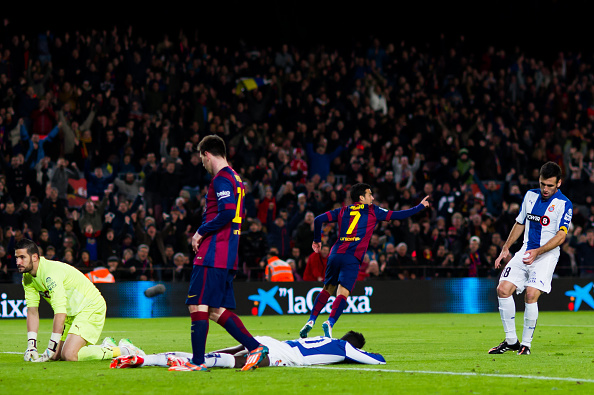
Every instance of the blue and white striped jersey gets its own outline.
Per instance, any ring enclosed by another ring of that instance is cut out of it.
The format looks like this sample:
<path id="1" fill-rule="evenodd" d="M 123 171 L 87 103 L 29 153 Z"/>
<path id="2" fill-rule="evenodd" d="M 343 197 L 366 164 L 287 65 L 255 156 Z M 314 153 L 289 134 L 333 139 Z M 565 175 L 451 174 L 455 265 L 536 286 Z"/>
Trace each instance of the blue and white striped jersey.
<path id="1" fill-rule="evenodd" d="M 524 242 L 527 250 L 538 248 L 545 244 L 561 230 L 567 233 L 572 217 L 573 212 L 571 201 L 558 190 L 553 196 L 544 202 L 541 197 L 540 189 L 532 189 L 527 192 L 524 198 L 520 212 L 516 218 L 517 223 L 525 225 L 524 238 Z M 552 251 L 558 251 L 558 247 Z"/>
<path id="2" fill-rule="evenodd" d="M 286 341 L 284 342 L 303 356 L 303 366 L 332 364 L 342 362 L 368 364 L 385 364 L 385 359 L 379 354 L 372 354 L 356 348 L 344 340 L 319 336 L 315 337 Z"/>

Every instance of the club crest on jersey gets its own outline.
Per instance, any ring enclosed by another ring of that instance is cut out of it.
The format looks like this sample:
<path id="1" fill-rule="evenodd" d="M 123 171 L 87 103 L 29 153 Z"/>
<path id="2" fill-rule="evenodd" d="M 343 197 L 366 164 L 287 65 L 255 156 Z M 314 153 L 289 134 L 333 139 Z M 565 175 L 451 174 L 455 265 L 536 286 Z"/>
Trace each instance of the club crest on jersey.
<path id="1" fill-rule="evenodd" d="M 553 212 L 555 208 L 555 205 L 551 205 L 548 209 L 549 212 Z"/>
<path id="2" fill-rule="evenodd" d="M 217 192 L 217 197 L 219 200 L 222 199 L 226 198 L 231 196 L 231 192 L 229 191 L 220 191 L 222 192 Z"/>
<path id="3" fill-rule="evenodd" d="M 526 218 L 531 221 L 534 222 L 539 222 L 542 226 L 546 226 L 550 224 L 550 218 L 546 216 L 540 216 L 532 214 L 527 214 Z"/>

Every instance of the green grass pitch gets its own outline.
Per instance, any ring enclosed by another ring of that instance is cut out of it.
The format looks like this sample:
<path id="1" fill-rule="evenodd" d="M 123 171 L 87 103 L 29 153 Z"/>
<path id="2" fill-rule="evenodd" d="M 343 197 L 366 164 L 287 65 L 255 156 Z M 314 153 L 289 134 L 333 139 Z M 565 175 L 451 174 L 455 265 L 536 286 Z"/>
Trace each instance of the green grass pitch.
<path id="1" fill-rule="evenodd" d="M 498 313 L 465 315 L 457 314 L 343 315 L 334 329 L 335 336 L 340 337 L 346 330 L 353 329 L 363 333 L 367 340 L 366 351 L 383 353 L 387 361 L 387 365 L 373 366 L 346 364 L 301 368 L 262 368 L 247 373 L 234 369 L 213 369 L 209 372 L 169 372 L 166 368 L 109 369 L 109 361 L 71 363 L 59 362 L 37 364 L 24 362 L 22 356 L 26 346 L 26 326 L 24 320 L 0 320 L 0 394 L 150 394 L 154 393 L 191 394 L 315 394 L 324 393 L 347 394 L 414 394 L 487 393 L 505 394 L 522 393 L 594 393 L 594 312 L 541 312 L 532 347 L 532 356 L 518 356 L 510 352 L 502 355 L 489 355 L 486 351 L 504 338 Z M 189 317 L 150 319 L 107 319 L 102 336 L 128 337 L 148 353 L 171 351 L 191 351 L 189 335 Z M 266 316 L 262 317 L 241 317 L 253 335 L 267 335 L 282 339 L 295 339 L 307 316 Z M 207 347 L 207 351 L 234 345 L 234 340 L 218 325 L 211 323 Z M 51 330 L 51 320 L 42 320 L 39 335 L 40 353 L 44 349 Z M 311 336 L 321 335 L 322 317 L 312 331 Z M 519 311 L 516 322 L 521 337 L 523 314 Z"/>

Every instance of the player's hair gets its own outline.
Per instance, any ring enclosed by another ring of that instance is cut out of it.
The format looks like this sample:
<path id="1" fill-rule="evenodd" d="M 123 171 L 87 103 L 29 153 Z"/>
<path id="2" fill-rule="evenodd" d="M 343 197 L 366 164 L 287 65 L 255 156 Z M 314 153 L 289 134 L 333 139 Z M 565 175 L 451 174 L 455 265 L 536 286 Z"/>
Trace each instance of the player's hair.
<path id="1" fill-rule="evenodd" d="M 540 168 L 540 176 L 544 179 L 548 179 L 554 177 L 558 183 L 562 176 L 562 169 L 557 163 L 550 161 L 546 163 Z"/>
<path id="2" fill-rule="evenodd" d="M 360 199 L 361 196 L 365 196 L 365 193 L 367 189 L 371 190 L 371 186 L 367 184 L 363 183 L 357 183 L 351 187 L 350 196 L 353 203 L 354 204 L 359 203 Z"/>
<path id="3" fill-rule="evenodd" d="M 224 140 L 220 137 L 216 135 L 210 135 L 203 138 L 198 145 L 197 149 L 203 156 L 205 152 L 209 152 L 211 155 L 226 158 L 226 146 Z"/>
<path id="4" fill-rule="evenodd" d="M 17 242 L 15 246 L 15 250 L 20 249 L 26 249 L 28 255 L 33 256 L 31 255 L 37 254 L 39 257 L 40 255 L 39 249 L 35 242 L 31 240 L 24 238 Z"/>
<path id="5" fill-rule="evenodd" d="M 348 332 L 340 339 L 346 341 L 356 348 L 361 349 L 364 347 L 365 343 L 366 342 L 364 337 L 361 333 L 357 332 L 351 330 L 351 331 Z"/>

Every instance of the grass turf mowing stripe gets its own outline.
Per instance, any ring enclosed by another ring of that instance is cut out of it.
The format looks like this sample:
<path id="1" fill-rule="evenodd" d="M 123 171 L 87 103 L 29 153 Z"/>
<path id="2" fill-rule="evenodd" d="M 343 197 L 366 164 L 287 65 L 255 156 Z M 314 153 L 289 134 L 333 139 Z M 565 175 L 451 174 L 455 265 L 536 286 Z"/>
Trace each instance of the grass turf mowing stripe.
<path id="1" fill-rule="evenodd" d="M 430 375 L 441 375 L 464 376 L 487 377 L 510 378 L 518 378 L 539 380 L 548 381 L 557 381 L 580 382 L 594 383 L 594 379 L 589 379 L 565 377 L 551 377 L 543 376 L 523 375 L 501 374 L 480 373 L 470 372 L 458 372 L 436 371 L 408 370 L 381 369 L 375 368 L 356 368 L 323 366 L 301 366 L 300 368 L 307 368 L 331 370 L 341 370 L 364 371 L 387 373 L 423 374 Z"/>

